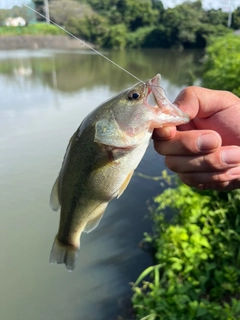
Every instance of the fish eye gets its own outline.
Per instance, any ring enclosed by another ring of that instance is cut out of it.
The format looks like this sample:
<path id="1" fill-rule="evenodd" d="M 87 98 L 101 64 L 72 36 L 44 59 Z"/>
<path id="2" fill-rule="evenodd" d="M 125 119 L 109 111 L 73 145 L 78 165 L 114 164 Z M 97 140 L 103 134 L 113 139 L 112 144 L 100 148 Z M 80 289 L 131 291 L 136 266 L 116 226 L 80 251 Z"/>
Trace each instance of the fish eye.
<path id="1" fill-rule="evenodd" d="M 138 100 L 140 98 L 140 94 L 138 92 L 134 91 L 130 92 L 128 95 L 128 99 L 131 100 Z"/>

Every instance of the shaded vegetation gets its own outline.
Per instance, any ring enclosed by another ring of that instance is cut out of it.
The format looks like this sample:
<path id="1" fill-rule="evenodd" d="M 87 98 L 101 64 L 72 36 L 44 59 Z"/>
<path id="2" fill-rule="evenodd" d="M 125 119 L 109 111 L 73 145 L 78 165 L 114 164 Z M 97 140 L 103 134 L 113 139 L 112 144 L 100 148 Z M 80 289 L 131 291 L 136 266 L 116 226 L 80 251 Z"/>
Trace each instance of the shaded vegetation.
<path id="1" fill-rule="evenodd" d="M 203 85 L 207 87 L 212 89 L 216 89 L 227 90 L 232 92 L 240 97 L 240 81 L 239 83 L 240 75 L 240 37 L 233 35 L 229 35 L 227 36 L 213 40 L 211 44 L 207 47 L 206 52 L 206 56 L 204 64 Z"/>
<path id="2" fill-rule="evenodd" d="M 219 36 L 231 32 L 227 27 L 227 14 L 219 10 L 213 10 L 205 11 L 202 7 L 201 1 L 191 2 L 186 2 L 173 8 L 165 9 L 160 1 L 154 0 L 143 0 L 139 1 L 131 0 L 103 0 L 99 1 L 93 0 L 85 0 L 85 3 L 95 11 L 82 17 L 78 17 L 66 19 L 65 25 L 67 29 L 76 35 L 96 44 L 103 47 L 146 47 L 151 48 L 158 47 L 171 48 L 169 47 L 184 48 L 189 48 L 204 47 L 207 41 L 210 36 Z M 116 29 L 122 31 L 115 34 L 112 29 L 113 23 Z M 235 18 L 235 28 L 240 27 L 237 21 Z M 118 38 L 114 42 L 112 38 Z M 54 6 L 52 10 L 54 13 Z"/>
<path id="3" fill-rule="evenodd" d="M 179 182 L 176 188 L 169 187 L 161 195 L 157 196 L 154 200 L 157 207 L 153 212 L 155 231 L 153 235 L 145 234 L 145 241 L 150 242 L 155 250 L 155 265 L 145 270 L 139 277 L 133 287 L 134 295 L 132 301 L 138 319 L 147 320 L 190 320 L 194 319 L 211 320 L 215 319 L 222 320 L 237 320 L 240 316 L 240 227 L 239 207 L 240 203 L 240 189 L 227 193 L 212 191 L 197 191 Z M 165 217 L 166 210 L 170 210 L 172 217 L 169 222 Z M 169 182 L 169 177 L 165 176 Z"/>

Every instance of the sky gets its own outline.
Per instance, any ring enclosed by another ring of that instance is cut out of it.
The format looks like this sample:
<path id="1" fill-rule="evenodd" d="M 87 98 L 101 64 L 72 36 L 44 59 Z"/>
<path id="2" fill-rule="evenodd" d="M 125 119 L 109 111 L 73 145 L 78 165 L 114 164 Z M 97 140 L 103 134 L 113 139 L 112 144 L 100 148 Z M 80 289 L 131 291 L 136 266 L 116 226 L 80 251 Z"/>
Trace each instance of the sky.
<path id="1" fill-rule="evenodd" d="M 27 4 L 31 1 L 21 0 L 0 0 L 0 8 L 3 9 L 8 9 L 13 7 L 14 6 L 22 6 L 23 4 Z"/>
<path id="2" fill-rule="evenodd" d="M 231 4 L 232 8 L 233 9 L 234 9 L 239 6 L 240 6 L 240 0 L 202 0 L 203 5 L 204 9 L 208 9 L 212 8 L 217 9 L 222 8 L 227 11 L 229 10 L 229 4 Z M 28 4 L 31 0 L 0 0 L 0 8 L 3 9 L 10 8 L 14 6 L 15 5 L 20 6 L 24 4 Z M 163 3 L 165 8 L 170 7 L 172 7 L 183 2 L 183 0 L 162 0 Z"/>
<path id="3" fill-rule="evenodd" d="M 221 8 L 226 9 L 226 8 L 228 9 L 231 4 L 232 9 L 234 9 L 239 6 L 240 6 L 240 0 L 202 0 L 203 7 L 204 9 L 208 9 L 212 8 L 217 9 Z M 163 3 L 165 8 L 168 7 L 172 7 L 183 2 L 182 0 L 162 0 Z"/>

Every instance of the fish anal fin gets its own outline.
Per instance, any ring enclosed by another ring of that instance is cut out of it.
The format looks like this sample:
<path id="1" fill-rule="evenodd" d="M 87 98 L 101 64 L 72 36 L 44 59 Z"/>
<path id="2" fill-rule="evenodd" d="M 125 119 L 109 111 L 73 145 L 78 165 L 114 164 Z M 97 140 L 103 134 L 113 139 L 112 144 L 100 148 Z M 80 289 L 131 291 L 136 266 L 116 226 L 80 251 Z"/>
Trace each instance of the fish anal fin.
<path id="1" fill-rule="evenodd" d="M 60 207 L 60 204 L 58 192 L 59 185 L 58 187 L 59 178 L 57 178 L 54 184 L 51 192 L 50 201 L 50 206 L 54 211 L 58 211 Z"/>
<path id="2" fill-rule="evenodd" d="M 134 170 L 132 170 L 127 176 L 125 180 L 119 189 L 118 195 L 117 198 L 119 198 L 123 193 L 127 187 L 131 179 L 134 172 Z"/>

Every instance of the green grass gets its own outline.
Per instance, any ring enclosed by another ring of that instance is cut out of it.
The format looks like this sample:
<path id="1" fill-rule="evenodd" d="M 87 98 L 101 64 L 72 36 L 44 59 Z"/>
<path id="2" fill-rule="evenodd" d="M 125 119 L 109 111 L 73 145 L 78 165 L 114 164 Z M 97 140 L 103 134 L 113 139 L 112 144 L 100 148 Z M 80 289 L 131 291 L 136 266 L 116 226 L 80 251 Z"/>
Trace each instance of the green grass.
<path id="1" fill-rule="evenodd" d="M 51 24 L 41 23 L 37 23 L 35 24 L 31 24 L 27 26 L 23 27 L 5 27 L 7 26 L 0 27 L 0 36 L 12 36 L 31 35 L 66 35 L 66 33 L 62 30 L 55 26 Z"/>

